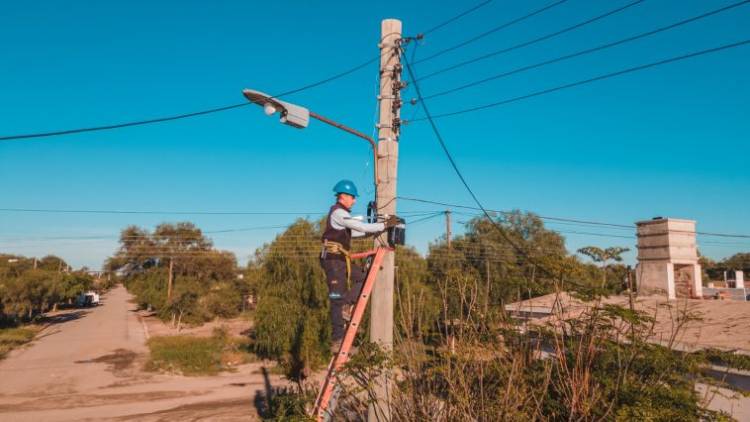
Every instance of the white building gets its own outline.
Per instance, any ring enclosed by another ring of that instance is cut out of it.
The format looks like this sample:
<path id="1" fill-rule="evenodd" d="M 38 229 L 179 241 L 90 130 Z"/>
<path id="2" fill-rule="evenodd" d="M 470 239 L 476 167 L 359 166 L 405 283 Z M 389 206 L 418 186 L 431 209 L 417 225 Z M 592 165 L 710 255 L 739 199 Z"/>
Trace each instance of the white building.
<path id="1" fill-rule="evenodd" d="M 669 299 L 697 297 L 702 298 L 702 291 L 701 268 L 698 262 L 695 228 L 696 223 L 692 220 L 688 220 L 659 217 L 651 220 L 637 222 L 638 251 L 636 271 L 636 277 L 639 293 L 650 294 L 666 294 Z"/>

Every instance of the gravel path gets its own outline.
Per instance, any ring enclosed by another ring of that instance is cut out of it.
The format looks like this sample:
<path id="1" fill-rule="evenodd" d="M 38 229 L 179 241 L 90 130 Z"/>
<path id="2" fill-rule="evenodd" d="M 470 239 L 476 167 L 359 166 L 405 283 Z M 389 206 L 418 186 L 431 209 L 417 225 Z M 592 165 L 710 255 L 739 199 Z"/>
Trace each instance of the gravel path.
<path id="1" fill-rule="evenodd" d="M 187 377 L 142 372 L 141 368 L 148 352 L 143 325 L 130 301 L 131 297 L 123 287 L 115 287 L 103 299 L 103 305 L 95 308 L 70 311 L 56 315 L 59 321 L 46 328 L 29 347 L 13 351 L 0 365 L 0 420 L 25 421 L 136 420 L 258 420 L 257 408 L 272 385 L 281 385 L 279 377 L 268 376 L 261 363 L 240 366 L 237 372 L 208 377 Z"/>

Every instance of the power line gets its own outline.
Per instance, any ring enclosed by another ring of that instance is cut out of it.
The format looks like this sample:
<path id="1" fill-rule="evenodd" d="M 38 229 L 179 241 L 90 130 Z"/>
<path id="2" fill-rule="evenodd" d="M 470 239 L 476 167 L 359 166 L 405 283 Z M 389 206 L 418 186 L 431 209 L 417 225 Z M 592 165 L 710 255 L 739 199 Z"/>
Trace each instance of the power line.
<path id="1" fill-rule="evenodd" d="M 412 225 L 426 221 L 445 214 L 444 210 L 439 212 L 434 213 L 431 215 L 429 215 L 407 223 L 410 225 Z"/>
<path id="2" fill-rule="evenodd" d="M 0 136 L 0 141 L 6 141 L 68 135 L 81 133 L 119 129 L 129 127 L 159 123 L 189 118 L 226 111 L 250 105 L 248 101 L 198 111 L 154 118 L 113 124 L 45 132 Z M 269 98 L 279 98 L 317 87 L 349 75 L 380 60 L 380 53 L 364 62 L 326 78 L 272 96 Z M 490 3 L 493 0 L 487 0 L 470 9 L 430 29 L 423 33 L 433 32 Z"/>
<path id="3" fill-rule="evenodd" d="M 99 126 L 35 133 L 4 136 L 0 136 L 0 141 L 5 141 L 56 136 L 68 135 L 79 133 L 100 131 L 165 122 L 216 113 L 246 106 L 252 104 L 246 100 L 245 102 L 228 105 L 210 109 L 199 111 L 163 117 Z M 271 96 L 271 98 L 277 98 L 293 94 L 319 86 L 343 77 L 355 72 L 379 60 L 379 56 L 370 59 L 349 69 L 318 81 L 284 92 Z"/>
<path id="4" fill-rule="evenodd" d="M 122 123 L 100 126 L 71 129 L 47 132 L 35 133 L 16 135 L 0 136 L 0 141 L 6 141 L 24 139 L 58 136 L 80 133 L 118 129 L 127 127 L 143 125 L 163 122 L 188 118 L 220 112 L 246 106 L 251 103 L 245 102 L 199 111 L 176 115 Z"/>
<path id="5" fill-rule="evenodd" d="M 423 99 L 430 99 L 449 94 L 512 75 L 539 68 L 552 64 L 600 51 L 673 29 L 720 13 L 750 3 L 750 0 L 744 0 L 686 19 L 658 28 L 629 37 L 590 48 L 534 64 L 521 67 L 472 82 L 449 89 L 425 96 Z"/>
<path id="6" fill-rule="evenodd" d="M 75 214 L 134 214 L 157 215 L 268 215 L 272 216 L 277 215 L 295 215 L 301 217 L 311 215 L 324 215 L 328 213 L 319 211 L 311 212 L 288 212 L 270 211 L 266 212 L 260 211 L 214 211 L 163 211 L 141 210 L 98 210 L 76 209 L 44 209 L 22 208 L 0 208 L 0 212 L 48 213 Z M 410 215 L 427 214 L 439 211 L 402 211 L 401 214 Z"/>
<path id="7" fill-rule="evenodd" d="M 566 2 L 569 0 L 560 0 L 555 2 L 522 16 L 502 24 L 482 33 L 457 44 L 439 51 L 417 61 L 413 61 L 412 64 L 414 65 L 428 61 L 447 53 L 472 43 L 501 30 L 523 21 L 561 4 Z"/>
<path id="8" fill-rule="evenodd" d="M 696 231 L 695 233 L 699 235 L 718 237 L 737 238 L 749 238 L 750 240 L 750 235 L 740 234 L 732 234 L 724 233 L 708 232 Z M 674 232 L 676 231 L 672 230 L 670 231 Z M 685 232 L 683 231 L 677 231 L 680 232 Z"/>
<path id="9" fill-rule="evenodd" d="M 423 110 L 439 143 L 455 172 L 466 189 L 492 225 L 506 242 L 512 246 L 517 252 L 530 262 L 535 263 L 526 251 L 512 240 L 483 207 L 481 203 L 465 179 L 452 156 L 448 150 L 446 145 L 434 121 L 425 101 L 421 100 L 421 90 L 413 72 L 412 67 L 409 61 L 405 60 L 406 67 L 414 84 L 415 90 L 420 101 Z M 551 276 L 555 275 L 542 266 L 536 265 L 542 270 Z"/>
<path id="10" fill-rule="evenodd" d="M 63 214 L 67 213 L 78 214 L 131 214 L 162 215 L 166 214 L 179 215 L 300 215 L 320 215 L 325 214 L 318 211 L 314 212 L 241 212 L 232 212 L 192 211 L 150 211 L 128 210 L 97 210 L 75 209 L 43 209 L 21 208 L 0 208 L 0 212 L 18 212 L 41 213 L 59 213 Z"/>
<path id="11" fill-rule="evenodd" d="M 421 34 L 424 35 L 434 32 L 448 25 L 481 8 L 491 3 L 493 0 L 486 0 L 484 1 L 449 19 L 428 29 Z"/>
<path id="12" fill-rule="evenodd" d="M 537 215 L 540 219 L 547 220 L 585 224 L 633 229 L 635 225 L 628 225 L 595 221 L 576 219 L 557 217 L 553 217 Z M 438 201 L 429 200 L 411 197 L 398 196 L 398 199 L 414 202 L 445 206 L 449 207 L 467 209 L 482 211 L 482 208 L 475 207 Z M 488 211 L 505 215 L 512 215 L 514 212 L 500 210 L 486 209 Z"/>
<path id="13" fill-rule="evenodd" d="M 528 94 L 470 108 L 433 115 L 432 118 L 434 119 L 458 115 L 485 109 L 492 108 L 527 99 L 598 81 L 663 65 L 725 50 L 743 46 L 750 43 L 750 39 L 740 41 L 713 48 L 698 51 L 642 65 L 637 66 L 614 72 L 571 83 L 546 89 Z M 428 120 L 426 117 L 415 119 L 413 122 Z"/>
<path id="14" fill-rule="evenodd" d="M 14 235 L 7 237 L 0 235 L 0 242 L 25 241 L 74 240 L 106 240 L 115 239 L 120 240 L 124 239 L 129 240 L 147 239 L 151 240 L 172 239 L 182 239 L 186 241 L 201 240 L 199 237 L 188 235 L 158 235 L 151 233 L 131 235 L 124 236 L 120 235 L 94 235 L 72 236 L 51 236 L 21 237 Z M 271 229 L 285 228 L 289 228 L 294 224 L 287 224 L 285 225 L 278 225 L 251 227 L 232 228 L 215 230 L 201 230 L 200 235 L 211 235 L 242 232 Z M 35 210 L 33 211 L 54 212 L 99 213 L 125 213 L 129 214 L 138 213 L 161 213 L 163 212 L 140 211 L 69 210 Z M 400 212 L 401 215 L 415 218 L 426 216 L 430 218 L 445 212 L 441 210 L 439 211 L 404 211 Z M 203 212 L 176 212 L 180 214 L 190 215 Z M 271 215 L 284 215 L 289 214 L 298 215 L 294 213 L 268 213 Z M 236 213 L 222 213 L 218 215 L 231 215 Z M 251 213 L 244 213 L 241 215 L 246 215 Z M 419 222 L 422 219 L 411 222 Z M 326 213 L 317 213 L 321 215 Z"/>
<path id="15" fill-rule="evenodd" d="M 568 234 L 574 234 L 590 236 L 594 236 L 612 238 L 621 238 L 634 240 L 637 238 L 634 236 L 621 235 L 615 234 L 603 233 L 587 232 L 575 231 L 557 230 L 553 230 L 554 232 Z"/>
<path id="16" fill-rule="evenodd" d="M 560 222 L 619 228 L 636 229 L 634 224 L 629 225 L 596 221 L 577 219 L 547 216 L 533 214 L 540 219 Z M 414 202 L 457 208 L 482 211 L 481 208 L 471 206 L 411 197 L 398 196 L 398 199 Z M 679 233 L 694 233 L 698 235 L 735 238 L 750 238 L 749 234 L 737 234 L 713 232 L 702 231 L 670 230 L 670 232 Z M 514 212 L 500 210 L 486 209 L 487 211 L 511 216 Z"/>
<path id="17" fill-rule="evenodd" d="M 116 239 L 120 240 L 124 239 L 129 240 L 145 239 L 154 240 L 169 239 L 167 240 L 178 239 L 187 241 L 200 241 L 202 235 L 214 234 L 220 234 L 272 229 L 287 228 L 291 225 L 274 225 L 272 226 L 266 226 L 239 228 L 224 229 L 218 230 L 202 231 L 196 236 L 175 235 L 175 236 L 150 234 L 121 236 L 115 235 L 69 236 L 54 236 L 23 238 L 16 237 L 9 239 L 4 239 L 0 238 L 0 241 L 10 241 L 14 240 L 29 241 L 64 240 L 103 240 Z"/>
<path id="18" fill-rule="evenodd" d="M 565 28 L 534 39 L 476 57 L 438 70 L 420 77 L 418 81 L 423 81 L 427 79 L 449 71 L 493 57 L 502 54 L 532 45 L 571 31 L 595 22 L 622 11 L 623 11 L 646 0 L 637 0 L 630 3 L 574 25 Z"/>

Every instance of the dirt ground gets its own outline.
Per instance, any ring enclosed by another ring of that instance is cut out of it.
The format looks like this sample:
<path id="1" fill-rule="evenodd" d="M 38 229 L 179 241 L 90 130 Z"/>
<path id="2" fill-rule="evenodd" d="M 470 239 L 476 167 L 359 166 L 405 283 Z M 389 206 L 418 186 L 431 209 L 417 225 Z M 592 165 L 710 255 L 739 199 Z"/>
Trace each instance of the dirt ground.
<path id="1" fill-rule="evenodd" d="M 679 350 L 690 351 L 713 348 L 750 355 L 750 302 L 723 300 L 678 299 L 670 301 L 661 296 L 646 296 L 635 299 L 634 307 L 655 318 L 654 334 L 651 341 L 666 345 L 672 342 L 672 347 Z M 530 324 L 554 324 L 560 319 L 574 318 L 590 308 L 593 304 L 578 300 L 565 293 L 542 296 L 507 305 L 506 310 L 516 314 L 531 316 L 528 320 Z M 724 410 L 739 421 L 750 421 L 750 397 L 744 397 L 727 389 L 710 387 L 704 384 L 698 384 L 697 391 L 711 397 L 708 408 L 715 410 Z M 750 373 L 739 371 L 730 375 L 734 380 L 733 385 L 750 393 Z M 605 304 L 629 305 L 629 298 L 625 296 L 612 296 L 601 301 Z"/>
<path id="2" fill-rule="evenodd" d="M 148 351 L 145 345 L 147 326 L 156 324 L 144 322 L 130 301 L 130 296 L 123 287 L 116 287 L 103 298 L 103 305 L 85 310 L 71 310 L 58 313 L 30 345 L 13 351 L 0 365 L 0 420 L 25 421 L 95 421 L 107 420 L 170 421 L 174 420 L 251 421 L 259 419 L 259 412 L 272 388 L 284 385 L 279 376 L 270 375 L 263 362 L 239 366 L 236 372 L 206 377 L 189 377 L 145 372 L 141 369 Z M 240 328 L 240 320 L 229 323 L 232 332 Z M 204 329 L 209 335 L 213 326 Z M 158 335 L 165 334 L 154 328 Z"/>
<path id="3" fill-rule="evenodd" d="M 656 322 L 653 340 L 662 343 L 668 342 L 676 331 L 675 347 L 690 351 L 708 348 L 714 348 L 750 354 L 750 302 L 723 300 L 707 300 L 687 299 L 669 300 L 660 296 L 646 296 L 635 299 L 635 308 L 655 318 Z M 584 303 L 565 293 L 559 295 L 551 294 L 507 305 L 506 309 L 511 312 L 534 313 L 529 323 L 538 324 L 547 324 L 561 318 L 573 318 L 591 307 L 591 303 Z M 605 304 L 616 304 L 628 307 L 628 296 L 612 296 L 601 300 Z M 692 316 L 680 327 L 680 320 L 688 315 Z"/>
<path id="4" fill-rule="evenodd" d="M 215 328 L 223 328 L 227 330 L 230 335 L 238 336 L 247 334 L 252 325 L 250 321 L 244 318 L 238 318 L 210 321 L 202 325 L 193 327 L 185 325 L 182 325 L 179 330 L 171 325 L 169 322 L 165 323 L 152 314 L 141 310 L 138 314 L 145 325 L 145 329 L 148 336 L 186 335 L 206 337 L 211 336 Z"/>

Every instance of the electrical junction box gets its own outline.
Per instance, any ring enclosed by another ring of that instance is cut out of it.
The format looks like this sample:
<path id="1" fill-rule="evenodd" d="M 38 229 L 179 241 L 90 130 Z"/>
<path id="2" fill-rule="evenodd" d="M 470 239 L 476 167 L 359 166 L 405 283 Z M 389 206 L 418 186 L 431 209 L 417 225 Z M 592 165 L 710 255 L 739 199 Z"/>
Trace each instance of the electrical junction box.
<path id="1" fill-rule="evenodd" d="M 404 221 L 402 223 L 392 227 L 388 228 L 388 240 L 389 246 L 394 247 L 397 245 L 405 245 L 405 236 L 406 226 Z"/>

